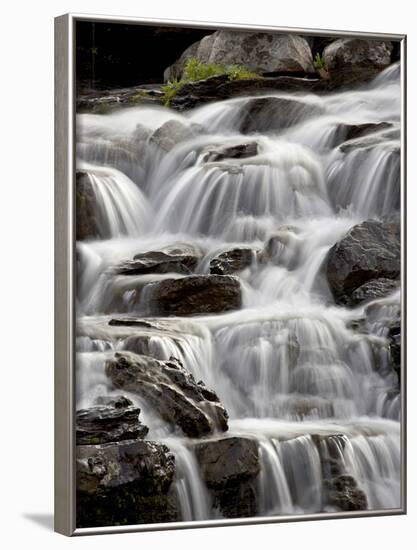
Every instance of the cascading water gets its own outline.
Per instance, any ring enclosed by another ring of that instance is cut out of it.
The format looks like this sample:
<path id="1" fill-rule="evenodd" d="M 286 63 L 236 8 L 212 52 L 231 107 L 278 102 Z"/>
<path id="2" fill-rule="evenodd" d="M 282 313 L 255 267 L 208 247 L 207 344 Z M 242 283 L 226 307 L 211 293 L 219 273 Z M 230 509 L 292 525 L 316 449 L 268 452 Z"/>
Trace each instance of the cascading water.
<path id="1" fill-rule="evenodd" d="M 370 217 L 380 218 L 399 208 L 399 76 L 397 67 L 390 68 L 361 90 L 320 96 L 297 94 L 298 107 L 285 124 L 274 126 L 273 119 L 263 132 L 248 131 L 241 124 L 249 97 L 213 103 L 182 116 L 164 108 L 130 107 L 108 115 L 78 115 L 78 141 L 79 169 L 87 173 L 110 238 L 78 242 L 80 273 L 78 290 L 77 393 L 80 408 L 93 404 L 97 395 L 113 392 L 104 372 L 105 359 L 120 350 L 148 354 L 161 360 L 177 357 L 193 376 L 215 390 L 230 415 L 228 436 L 244 436 L 256 441 L 259 449 L 258 515 L 314 513 L 333 509 L 323 489 L 326 475 L 325 461 L 336 451 L 344 477 L 353 476 L 366 495 L 369 510 L 400 507 L 400 396 L 392 395 L 393 373 L 387 369 L 387 322 L 399 311 L 400 292 L 353 309 L 335 306 L 322 266 L 329 249 L 353 226 Z M 209 274 L 211 258 L 234 247 L 252 247 L 253 261 L 239 272 L 243 305 L 235 312 L 160 320 L 144 347 L 135 327 L 109 326 L 110 317 L 145 316 L 155 281 L 185 277 L 184 272 L 131 275 L 116 270 L 117 265 L 142 253 L 174 246 L 182 242 L 204 251 L 194 273 Z M 177 472 L 174 486 L 184 521 L 219 517 L 200 473 L 191 442 L 160 421 L 146 402 L 140 402 L 152 438 L 165 442 L 176 456 Z M 156 129 L 173 118 L 192 130 L 188 139 L 165 151 L 157 147 L 152 136 Z M 369 135 L 344 142 L 347 126 L 386 123 Z M 243 144 L 256 150 L 246 157 L 232 158 L 217 152 Z M 366 308 L 367 331 L 355 332 L 351 322 L 364 316 Z M 263 251 L 268 241 L 268 261 L 255 251 Z M 288 93 L 265 96 L 288 100 Z"/>

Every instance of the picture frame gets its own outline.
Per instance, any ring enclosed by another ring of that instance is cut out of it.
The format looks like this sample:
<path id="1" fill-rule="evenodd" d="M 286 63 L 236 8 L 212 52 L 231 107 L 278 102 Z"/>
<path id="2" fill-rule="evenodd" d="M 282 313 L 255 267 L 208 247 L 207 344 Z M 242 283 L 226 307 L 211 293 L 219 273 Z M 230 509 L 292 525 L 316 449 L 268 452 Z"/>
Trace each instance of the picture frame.
<path id="1" fill-rule="evenodd" d="M 406 273 L 406 39 L 406 35 L 289 28 L 274 26 L 225 25 L 212 23 L 72 14 L 68 14 L 55 18 L 55 531 L 68 536 L 203 527 L 346 518 L 406 514 Z M 290 513 L 275 515 L 228 518 L 213 518 L 201 520 L 81 527 L 77 526 L 76 457 L 76 388 L 75 343 L 77 326 L 76 297 L 77 264 L 76 255 L 76 199 L 75 194 L 76 160 L 76 95 L 76 25 L 83 22 L 183 28 L 194 29 L 239 31 L 320 37 L 328 37 L 333 39 L 352 38 L 397 42 L 399 47 L 400 85 L 400 166 L 401 189 L 400 193 L 401 271 L 399 279 L 401 291 L 400 304 L 401 308 L 400 357 L 401 376 L 399 393 L 401 421 L 399 427 L 400 447 L 400 506 L 356 511 L 328 511 L 305 513 Z"/>

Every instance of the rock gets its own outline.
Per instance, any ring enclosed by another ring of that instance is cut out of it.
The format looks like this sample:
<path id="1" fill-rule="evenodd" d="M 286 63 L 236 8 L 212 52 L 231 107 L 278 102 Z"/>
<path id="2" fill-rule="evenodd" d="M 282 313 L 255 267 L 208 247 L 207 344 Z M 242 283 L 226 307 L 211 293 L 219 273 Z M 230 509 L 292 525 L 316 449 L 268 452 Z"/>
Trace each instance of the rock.
<path id="1" fill-rule="evenodd" d="M 380 71 L 387 67 L 391 62 L 392 43 L 378 40 L 369 40 L 358 38 L 342 38 L 333 42 L 324 49 L 323 58 L 327 69 L 330 74 L 330 80 L 339 81 L 346 86 L 366 81 L 372 78 Z"/>
<path id="2" fill-rule="evenodd" d="M 77 112 L 81 113 L 85 112 L 99 114 L 105 114 L 123 106 L 130 105 L 163 105 L 163 98 L 162 85 L 147 85 L 102 91 L 98 90 L 91 91 L 87 93 L 77 94 L 76 104 Z"/>
<path id="3" fill-rule="evenodd" d="M 399 224 L 373 220 L 368 220 L 353 227 L 342 240 L 336 243 L 330 250 L 327 257 L 327 278 L 336 302 L 340 304 L 347 304 L 351 302 L 354 291 L 366 283 L 376 279 L 389 279 L 395 281 L 399 279 L 401 258 L 400 241 L 397 228 Z M 363 288 L 357 295 L 362 296 Z M 370 291 L 372 285 L 364 289 Z"/>
<path id="4" fill-rule="evenodd" d="M 400 317 L 399 317 L 390 323 L 388 335 L 389 349 L 390 351 L 391 367 L 398 376 L 398 381 L 401 382 L 401 321 Z"/>
<path id="5" fill-rule="evenodd" d="M 170 491 L 175 471 L 175 462 L 174 457 L 165 445 L 149 441 L 136 440 L 102 445 L 78 445 L 76 453 L 77 487 L 77 527 L 91 527 L 174 521 L 179 519 L 176 503 Z"/>
<path id="6" fill-rule="evenodd" d="M 362 149 L 368 151 L 384 143 L 387 148 L 387 142 L 390 142 L 390 148 L 392 152 L 398 155 L 400 154 L 400 132 L 398 128 L 389 128 L 385 129 L 381 128 L 376 133 L 366 132 L 359 136 L 351 139 L 341 144 L 338 149 L 344 153 L 348 153 L 351 151 Z"/>
<path id="7" fill-rule="evenodd" d="M 115 353 L 115 358 L 106 362 L 106 373 L 109 377 L 114 388 L 135 393 L 144 398 L 166 422 L 181 429 L 188 437 L 198 437 L 211 434 L 216 430 L 227 431 L 227 421 L 228 415 L 215 393 L 206 387 L 202 381 L 197 383 L 191 373 L 186 370 L 178 360 L 172 358 L 168 361 L 160 361 L 148 356 L 138 355 L 129 352 Z"/>
<path id="8" fill-rule="evenodd" d="M 178 316 L 212 314 L 234 310 L 241 308 L 241 292 L 239 280 L 232 276 L 208 275 L 200 275 L 174 279 L 166 279 L 157 283 L 153 283 L 149 296 L 149 310 L 156 315 L 174 315 Z"/>
<path id="9" fill-rule="evenodd" d="M 223 75 L 185 84 L 176 94 L 171 101 L 171 107 L 176 110 L 181 111 L 194 108 L 205 104 L 211 102 L 245 96 L 251 96 L 274 92 L 303 92 L 307 93 L 325 91 L 329 88 L 329 82 L 320 79 L 293 77 L 289 76 L 254 78 L 238 80 L 230 80 L 227 75 Z"/>
<path id="10" fill-rule="evenodd" d="M 353 476 L 349 475 L 346 469 L 346 464 L 343 453 L 348 439 L 342 434 L 335 434 L 333 435 L 312 435 L 312 440 L 316 445 L 320 458 L 323 482 L 324 504 L 332 507 L 336 507 L 342 511 L 359 511 L 366 510 L 368 506 L 366 494 L 362 490 Z"/>
<path id="11" fill-rule="evenodd" d="M 197 135 L 199 126 L 195 125 L 187 125 L 175 119 L 173 119 L 166 122 L 154 132 L 150 138 L 150 142 L 156 145 L 165 152 L 169 152 L 179 143 L 191 139 Z"/>
<path id="12" fill-rule="evenodd" d="M 308 116 L 320 115 L 323 111 L 322 107 L 310 103 L 306 103 L 298 99 L 274 97 L 262 97 L 260 98 L 254 98 L 246 101 L 241 109 L 241 122 L 240 131 L 245 134 L 257 132 L 262 133 L 284 129 L 296 124 Z"/>
<path id="13" fill-rule="evenodd" d="M 259 259 L 262 263 L 271 262 L 277 265 L 284 265 L 290 269 L 297 264 L 302 242 L 298 236 L 296 228 L 289 226 L 283 226 L 275 233 L 268 238 L 260 255 L 259 254 Z"/>
<path id="14" fill-rule="evenodd" d="M 101 399 L 99 405 L 85 409 L 76 411 L 76 440 L 78 445 L 94 445 L 143 438 L 146 436 L 149 430 L 147 426 L 142 425 L 139 421 L 140 409 L 133 406 L 133 402 L 122 396 L 112 400 Z"/>
<path id="15" fill-rule="evenodd" d="M 251 142 L 241 143 L 235 145 L 225 146 L 220 145 L 207 147 L 202 153 L 206 162 L 218 162 L 227 159 L 234 159 L 247 158 L 255 156 L 258 154 L 258 143 L 252 140 Z"/>
<path id="16" fill-rule="evenodd" d="M 358 139 L 375 133 L 392 129 L 393 127 L 392 123 L 384 122 L 377 123 L 346 124 L 343 123 L 339 124 L 337 130 L 333 146 L 337 146 L 344 142 Z M 343 145 L 341 149 L 343 151 Z"/>
<path id="17" fill-rule="evenodd" d="M 165 81 L 183 78 L 185 66 L 189 58 L 194 57 L 204 63 L 214 63 L 226 66 L 234 64 L 243 65 L 253 72 L 260 74 L 283 73 L 315 73 L 311 51 L 307 41 L 302 37 L 294 35 L 285 35 L 255 32 L 220 30 L 191 45 L 172 66 L 168 67 L 164 73 Z"/>
<path id="18" fill-rule="evenodd" d="M 323 56 L 327 69 L 331 72 L 335 70 L 345 70 L 349 67 L 357 68 L 360 67 L 371 67 L 380 70 L 386 68 L 391 62 L 392 43 L 378 40 L 368 40 L 360 38 L 341 38 L 331 43 L 324 49 Z"/>
<path id="19" fill-rule="evenodd" d="M 260 470 L 259 455 L 257 442 L 250 439 L 238 437 L 231 437 L 223 439 L 207 441 L 198 444 L 194 447 L 197 460 L 199 464 L 202 477 L 207 486 L 211 490 L 215 507 L 219 508 L 224 517 L 230 518 L 241 517 L 249 517 L 257 514 L 256 483 L 256 478 Z"/>
<path id="20" fill-rule="evenodd" d="M 328 505 L 335 506 L 342 511 L 360 511 L 367 510 L 368 506 L 366 494 L 359 488 L 355 479 L 349 475 L 342 475 L 330 480 L 325 480 L 325 486 L 327 490 L 327 495 Z"/>
<path id="21" fill-rule="evenodd" d="M 75 207 L 77 215 L 76 216 L 76 240 L 85 240 L 99 238 L 101 235 L 100 227 L 99 212 L 96 201 L 96 197 L 91 182 L 87 173 L 78 171 L 76 173 L 76 186 Z"/>
<path id="22" fill-rule="evenodd" d="M 349 304 L 350 306 L 369 301 L 389 295 L 399 287 L 399 281 L 383 278 L 371 280 L 354 290 L 350 297 Z"/>
<path id="23" fill-rule="evenodd" d="M 146 252 L 135 255 L 133 260 L 126 261 L 118 265 L 115 269 L 117 273 L 127 275 L 139 275 L 153 273 L 168 273 L 191 274 L 197 266 L 198 262 L 201 258 L 201 254 L 193 247 L 183 247 L 180 245 L 177 247 L 172 247 L 160 250 Z"/>
<path id="24" fill-rule="evenodd" d="M 233 248 L 235 249 L 228 250 L 218 255 L 210 261 L 210 273 L 218 275 L 227 275 L 244 270 L 252 264 L 256 257 L 256 253 L 260 250 L 248 248 Z"/>

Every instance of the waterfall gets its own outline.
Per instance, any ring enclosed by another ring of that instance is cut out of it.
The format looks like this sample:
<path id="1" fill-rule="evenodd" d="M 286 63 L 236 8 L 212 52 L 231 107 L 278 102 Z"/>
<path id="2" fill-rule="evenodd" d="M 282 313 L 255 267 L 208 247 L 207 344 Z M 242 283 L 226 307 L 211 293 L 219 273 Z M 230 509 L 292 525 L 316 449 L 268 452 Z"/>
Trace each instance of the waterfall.
<path id="1" fill-rule="evenodd" d="M 369 511 L 399 507 L 401 462 L 400 441 L 401 397 L 392 388 L 399 382 L 389 363 L 389 328 L 400 313 L 400 291 L 352 308 L 335 304 L 324 269 L 328 251 L 356 225 L 370 218 L 380 219 L 400 208 L 399 65 L 393 65 L 363 88 L 318 96 L 300 93 L 292 95 L 275 92 L 255 98 L 268 106 L 260 119 L 247 117 L 254 98 L 246 97 L 211 103 L 181 115 L 163 107 L 124 107 L 107 115 L 78 115 L 77 132 L 78 169 L 86 175 L 94 197 L 100 236 L 77 241 L 77 407 L 90 406 L 98 396 L 115 394 L 105 373 L 105 362 L 118 351 L 149 355 L 161 361 L 177 358 L 192 376 L 215 392 L 229 414 L 229 430 L 225 434 L 213 433 L 202 439 L 206 443 L 228 437 L 248 438 L 257 445 L 259 464 L 255 487 L 258 516 L 315 513 L 338 510 L 328 487 L 338 476 L 350 480 L 365 497 Z M 194 275 L 208 276 L 212 260 L 232 249 L 250 248 L 251 260 L 231 276 L 238 278 L 243 295 L 240 309 L 215 314 L 206 312 L 188 316 L 159 317 L 151 308 L 158 285 L 167 280 L 178 282 L 191 274 L 183 267 L 127 272 L 119 267 L 154 251 L 195 251 Z M 128 397 L 141 408 L 141 419 L 150 429 L 147 438 L 165 443 L 175 456 L 176 470 L 173 488 L 182 521 L 223 518 L 212 487 L 207 486 L 194 449 L 197 442 L 167 425 L 150 404 L 127 392 Z M 164 149 L 155 137 L 163 126 L 174 121 L 184 129 L 184 138 Z M 110 322 L 115 319 L 129 321 L 130 317 L 146 321 L 147 325 Z M 289 107 L 279 115 L 276 107 L 281 102 Z"/>

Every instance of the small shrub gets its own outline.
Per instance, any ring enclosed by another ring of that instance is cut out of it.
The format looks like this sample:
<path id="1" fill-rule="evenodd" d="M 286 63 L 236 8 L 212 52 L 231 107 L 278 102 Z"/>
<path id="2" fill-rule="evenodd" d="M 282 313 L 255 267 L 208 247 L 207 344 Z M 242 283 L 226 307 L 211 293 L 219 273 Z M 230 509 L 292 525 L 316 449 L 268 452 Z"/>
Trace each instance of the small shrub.
<path id="1" fill-rule="evenodd" d="M 228 75 L 229 80 L 235 80 L 257 78 L 261 78 L 259 74 L 249 71 L 246 67 L 235 64 L 227 66 L 213 63 L 204 63 L 200 61 L 195 57 L 191 57 L 187 62 L 185 66 L 183 79 L 179 80 L 169 81 L 166 85 L 162 87 L 163 94 L 163 101 L 165 106 L 170 106 L 172 100 L 180 89 L 185 85 L 191 82 L 194 82 L 216 76 Z"/>
<path id="2" fill-rule="evenodd" d="M 321 53 L 317 53 L 314 60 L 313 64 L 315 69 L 318 70 L 323 70 L 321 69 L 327 70 L 326 64 L 323 57 L 319 54 Z"/>

